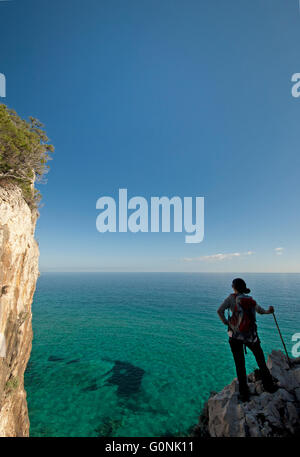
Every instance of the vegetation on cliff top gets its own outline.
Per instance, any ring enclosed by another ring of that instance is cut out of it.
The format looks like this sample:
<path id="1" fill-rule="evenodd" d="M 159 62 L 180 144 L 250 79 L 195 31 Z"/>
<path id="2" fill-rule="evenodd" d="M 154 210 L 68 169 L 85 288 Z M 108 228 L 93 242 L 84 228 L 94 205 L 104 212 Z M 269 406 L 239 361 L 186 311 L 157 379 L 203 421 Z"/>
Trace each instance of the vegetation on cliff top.
<path id="1" fill-rule="evenodd" d="M 44 176 L 49 170 L 47 163 L 51 158 L 51 154 L 54 150 L 53 145 L 49 144 L 49 140 L 43 128 L 43 124 L 31 116 L 28 121 L 21 119 L 15 111 L 10 109 L 5 104 L 0 104 L 0 180 L 7 179 L 15 183 L 21 188 L 24 197 L 31 208 L 38 207 L 41 198 L 41 194 L 34 186 L 35 181 L 42 182 Z"/>

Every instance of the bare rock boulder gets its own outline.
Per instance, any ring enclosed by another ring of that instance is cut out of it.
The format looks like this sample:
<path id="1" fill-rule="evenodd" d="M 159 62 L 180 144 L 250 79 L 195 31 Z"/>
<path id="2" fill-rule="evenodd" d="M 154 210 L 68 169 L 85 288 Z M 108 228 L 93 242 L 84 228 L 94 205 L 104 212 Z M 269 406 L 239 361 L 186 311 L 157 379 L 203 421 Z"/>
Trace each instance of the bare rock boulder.
<path id="1" fill-rule="evenodd" d="M 300 431 L 300 358 L 292 360 L 292 368 L 288 364 L 285 355 L 280 351 L 272 351 L 268 359 L 267 364 L 273 377 L 277 379 L 278 390 L 272 394 L 264 391 L 262 384 L 259 378 L 259 371 L 252 373 L 247 377 L 251 394 L 249 402 L 243 403 L 238 399 L 238 383 L 235 379 L 220 392 L 211 396 L 206 404 L 198 425 L 194 431 L 194 435 L 217 437 L 283 437 L 297 435 Z"/>

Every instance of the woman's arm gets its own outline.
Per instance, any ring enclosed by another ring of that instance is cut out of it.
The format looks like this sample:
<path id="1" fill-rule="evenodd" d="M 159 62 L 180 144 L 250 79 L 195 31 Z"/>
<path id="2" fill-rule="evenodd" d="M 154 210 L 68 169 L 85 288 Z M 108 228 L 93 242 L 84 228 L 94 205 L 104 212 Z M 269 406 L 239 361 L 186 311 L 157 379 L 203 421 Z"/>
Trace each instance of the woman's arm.
<path id="1" fill-rule="evenodd" d="M 261 305 L 256 304 L 256 308 L 255 309 L 257 313 L 262 314 L 270 314 L 274 313 L 274 307 L 272 306 L 270 306 L 268 310 L 266 310 L 260 306 Z"/>
<path id="2" fill-rule="evenodd" d="M 222 322 L 226 325 L 228 325 L 228 321 L 225 316 L 225 310 L 230 308 L 231 301 L 230 296 L 226 298 L 217 311 L 217 313 Z"/>

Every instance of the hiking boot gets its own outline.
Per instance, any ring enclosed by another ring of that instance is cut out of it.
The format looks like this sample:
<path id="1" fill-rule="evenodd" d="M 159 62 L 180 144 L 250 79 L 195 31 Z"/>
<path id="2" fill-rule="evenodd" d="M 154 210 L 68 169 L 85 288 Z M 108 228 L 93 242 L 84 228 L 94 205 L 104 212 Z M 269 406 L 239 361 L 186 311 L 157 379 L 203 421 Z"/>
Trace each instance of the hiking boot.
<path id="1" fill-rule="evenodd" d="M 242 403 L 250 401 L 250 393 L 249 389 L 241 391 L 240 392 L 238 398 Z"/>
<path id="2" fill-rule="evenodd" d="M 250 401 L 250 394 L 248 393 L 242 393 L 244 394 L 239 394 L 238 399 L 243 403 Z"/>
<path id="3" fill-rule="evenodd" d="M 264 387 L 264 390 L 269 393 L 274 393 L 279 389 L 278 385 L 274 384 L 273 385 Z"/>

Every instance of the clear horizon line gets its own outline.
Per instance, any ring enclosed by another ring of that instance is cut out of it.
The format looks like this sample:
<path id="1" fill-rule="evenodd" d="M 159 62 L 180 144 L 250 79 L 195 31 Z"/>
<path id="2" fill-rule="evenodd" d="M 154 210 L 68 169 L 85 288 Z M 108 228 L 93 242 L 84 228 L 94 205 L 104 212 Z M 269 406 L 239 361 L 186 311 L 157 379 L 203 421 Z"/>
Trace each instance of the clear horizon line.
<path id="1" fill-rule="evenodd" d="M 247 274 L 300 274 L 300 271 L 289 271 L 285 272 L 279 271 L 245 271 L 241 272 L 233 271 L 198 271 L 200 272 L 194 271 L 169 271 L 149 270 L 145 271 L 135 270 L 126 271 L 122 270 L 56 270 L 50 269 L 52 270 L 40 270 L 40 274 L 45 273 L 161 273 L 190 274 L 240 274 L 238 275 Z"/>

